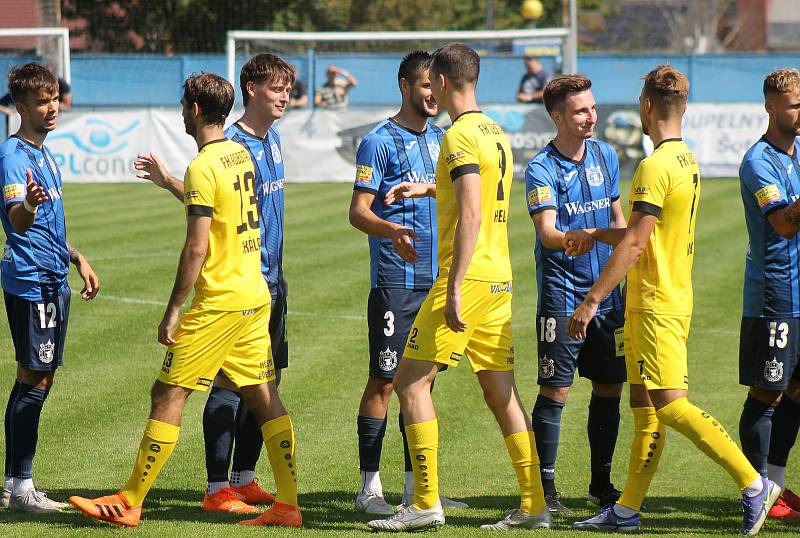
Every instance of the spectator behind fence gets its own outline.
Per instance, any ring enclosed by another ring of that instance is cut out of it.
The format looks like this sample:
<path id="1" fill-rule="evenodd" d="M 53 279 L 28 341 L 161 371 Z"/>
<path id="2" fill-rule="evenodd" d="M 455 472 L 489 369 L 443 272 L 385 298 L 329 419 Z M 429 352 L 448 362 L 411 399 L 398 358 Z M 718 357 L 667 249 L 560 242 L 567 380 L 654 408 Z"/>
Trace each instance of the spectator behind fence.
<path id="1" fill-rule="evenodd" d="M 72 105 L 72 95 L 70 85 L 63 78 L 58 78 L 59 96 L 59 111 L 62 112 L 69 110 Z M 13 101 L 10 94 L 7 93 L 0 98 L 0 113 L 7 115 L 11 115 L 15 111 Z"/>
<path id="2" fill-rule="evenodd" d="M 543 103 L 543 90 L 548 81 L 552 78 L 552 75 L 543 69 L 538 57 L 526 55 L 524 59 L 527 72 L 522 77 L 516 97 L 517 101 L 527 103 Z"/>
<path id="3" fill-rule="evenodd" d="M 315 94 L 314 101 L 314 105 L 331 109 L 345 109 L 348 105 L 348 99 L 347 95 L 350 90 L 358 84 L 357 79 L 344 69 L 332 65 L 327 68 L 326 72 L 327 82 L 318 88 Z"/>
<path id="4" fill-rule="evenodd" d="M 308 98 L 306 85 L 303 81 L 298 79 L 295 82 L 292 88 L 288 106 L 293 109 L 302 108 L 308 104 Z"/>

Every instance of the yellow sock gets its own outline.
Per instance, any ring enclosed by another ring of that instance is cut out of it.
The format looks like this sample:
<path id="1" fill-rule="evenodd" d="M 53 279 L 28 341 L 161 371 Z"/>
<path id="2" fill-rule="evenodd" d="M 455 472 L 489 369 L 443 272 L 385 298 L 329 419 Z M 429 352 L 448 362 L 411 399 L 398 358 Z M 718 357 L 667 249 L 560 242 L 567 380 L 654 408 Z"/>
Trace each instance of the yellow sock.
<path id="1" fill-rule="evenodd" d="M 435 506 L 439 501 L 437 465 L 438 457 L 438 420 L 434 420 L 413 424 L 406 424 L 405 428 L 408 442 L 409 451 L 413 467 L 414 487 L 414 492 L 412 503 L 417 509 L 429 509 Z"/>
<path id="2" fill-rule="evenodd" d="M 742 490 L 755 481 L 759 475 L 736 444 L 729 436 L 720 423 L 707 413 L 693 405 L 684 397 L 675 400 L 657 412 L 658 416 L 661 421 L 675 429 L 690 440 L 708 456 L 728 472 Z"/>
<path id="3" fill-rule="evenodd" d="M 534 433 L 530 431 L 524 431 L 510 435 L 504 439 L 515 471 L 520 490 L 520 510 L 528 514 L 540 514 L 546 507 L 541 480 L 538 455 L 536 450 Z"/>
<path id="4" fill-rule="evenodd" d="M 657 467 L 666 441 L 666 426 L 658 420 L 655 408 L 651 407 L 645 408 L 632 408 L 634 419 L 634 433 L 631 447 L 627 480 L 621 496 L 617 503 L 633 510 L 639 511 Z"/>
<path id="5" fill-rule="evenodd" d="M 265 443 L 276 486 L 276 501 L 298 507 L 296 475 L 295 448 L 295 439 L 292 422 L 288 415 L 284 415 L 275 419 L 268 421 L 261 426 L 262 433 Z"/>
<path id="6" fill-rule="evenodd" d="M 126 485 L 120 492 L 131 508 L 141 505 L 159 473 L 173 451 L 179 437 L 180 427 L 155 420 L 149 418 L 142 438 L 132 473 Z"/>

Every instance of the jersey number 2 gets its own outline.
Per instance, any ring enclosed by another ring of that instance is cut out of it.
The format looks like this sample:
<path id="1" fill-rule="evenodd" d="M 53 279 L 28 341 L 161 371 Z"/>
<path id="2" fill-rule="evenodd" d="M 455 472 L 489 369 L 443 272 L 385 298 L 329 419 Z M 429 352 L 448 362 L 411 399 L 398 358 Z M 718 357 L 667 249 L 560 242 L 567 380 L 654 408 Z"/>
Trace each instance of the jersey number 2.
<path id="1" fill-rule="evenodd" d="M 498 142 L 497 146 L 499 154 L 499 159 L 500 179 L 498 183 L 497 190 L 497 200 L 504 200 L 503 179 L 505 175 L 507 166 L 507 157 L 502 144 Z"/>
<path id="2" fill-rule="evenodd" d="M 247 231 L 248 227 L 252 229 L 259 229 L 259 221 L 257 207 L 257 194 L 255 191 L 255 177 L 252 171 L 248 171 L 241 177 L 237 175 L 234 185 L 235 190 L 239 191 L 240 195 L 242 220 L 241 224 L 237 226 L 237 234 L 241 234 Z M 249 208 L 245 218 L 245 196 L 250 193 L 247 199 L 249 203 Z"/>

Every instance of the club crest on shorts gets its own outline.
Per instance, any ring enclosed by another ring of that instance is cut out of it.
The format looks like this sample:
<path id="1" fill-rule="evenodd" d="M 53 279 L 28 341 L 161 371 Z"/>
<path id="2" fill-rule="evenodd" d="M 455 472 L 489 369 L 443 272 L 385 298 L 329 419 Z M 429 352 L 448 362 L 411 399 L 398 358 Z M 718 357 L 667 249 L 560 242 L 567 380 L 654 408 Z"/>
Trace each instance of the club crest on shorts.
<path id="1" fill-rule="evenodd" d="M 40 344 L 38 354 L 39 359 L 41 363 L 48 364 L 53 361 L 55 344 L 53 344 L 50 339 L 45 343 Z"/>
<path id="2" fill-rule="evenodd" d="M 780 362 L 778 362 L 776 357 L 773 357 L 772 361 L 766 361 L 764 370 L 763 374 L 765 379 L 770 382 L 776 382 L 780 381 L 783 377 L 783 364 Z"/>
<path id="3" fill-rule="evenodd" d="M 586 173 L 587 181 L 590 186 L 596 187 L 602 185 L 604 181 L 604 177 L 601 168 L 598 166 L 591 166 L 586 169 Z"/>
<path id="4" fill-rule="evenodd" d="M 554 362 L 551 358 L 550 360 L 546 355 L 539 359 L 539 377 L 546 379 L 551 378 L 554 374 Z"/>
<path id="5" fill-rule="evenodd" d="M 380 351 L 379 356 L 379 366 L 381 370 L 386 371 L 390 371 L 396 368 L 398 361 L 397 356 L 397 352 L 391 350 L 387 345 L 387 349 L 384 351 Z"/>

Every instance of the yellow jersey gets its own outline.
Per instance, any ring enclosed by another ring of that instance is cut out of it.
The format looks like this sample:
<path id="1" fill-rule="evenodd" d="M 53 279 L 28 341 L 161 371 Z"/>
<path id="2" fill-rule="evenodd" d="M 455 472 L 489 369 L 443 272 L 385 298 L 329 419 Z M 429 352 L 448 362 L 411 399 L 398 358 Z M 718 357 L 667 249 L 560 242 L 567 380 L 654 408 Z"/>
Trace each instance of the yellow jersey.
<path id="1" fill-rule="evenodd" d="M 184 181 L 184 197 L 187 215 L 211 217 L 211 221 L 206 258 L 195 284 L 195 293 L 192 306 L 210 310 L 229 311 L 253 309 L 265 305 L 270 299 L 268 288 L 261 271 L 261 238 L 254 165 L 248 151 L 239 144 L 223 138 L 204 145 L 186 170 Z"/>
<path id="2" fill-rule="evenodd" d="M 512 281 L 512 274 L 508 245 L 507 222 L 513 171 L 512 154 L 510 144 L 503 130 L 491 119 L 479 111 L 470 111 L 457 117 L 442 139 L 436 174 L 437 195 L 438 261 L 439 277 L 448 275 L 452 263 L 454 234 L 458 220 L 458 213 L 453 182 L 463 175 L 477 172 L 480 176 L 482 221 L 475 249 L 464 279 L 495 282 Z"/>
<path id="3" fill-rule="evenodd" d="M 699 169 L 689 148 L 680 138 L 663 140 L 650 156 L 641 161 L 633 178 L 630 197 L 630 210 L 655 215 L 658 219 L 645 250 L 627 276 L 627 309 L 638 312 L 679 316 L 691 316 L 693 303 L 692 270 L 694 250 L 695 225 L 700 196 Z"/>

